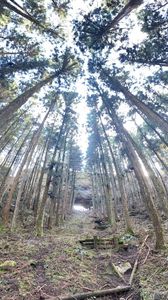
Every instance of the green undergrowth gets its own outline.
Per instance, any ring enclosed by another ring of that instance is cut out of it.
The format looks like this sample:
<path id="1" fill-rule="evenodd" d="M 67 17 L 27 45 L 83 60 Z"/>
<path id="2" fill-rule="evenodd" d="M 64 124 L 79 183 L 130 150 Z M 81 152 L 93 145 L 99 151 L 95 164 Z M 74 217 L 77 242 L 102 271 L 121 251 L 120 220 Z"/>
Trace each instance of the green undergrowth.
<path id="1" fill-rule="evenodd" d="M 136 240 L 136 237 L 134 236 L 135 235 L 127 232 L 123 234 L 118 237 L 118 240 L 119 244 L 127 243 L 131 243 L 131 242 Z"/>
<path id="2" fill-rule="evenodd" d="M 0 233 L 3 233 L 7 231 L 7 230 L 2 223 L 1 225 L 0 223 Z"/>

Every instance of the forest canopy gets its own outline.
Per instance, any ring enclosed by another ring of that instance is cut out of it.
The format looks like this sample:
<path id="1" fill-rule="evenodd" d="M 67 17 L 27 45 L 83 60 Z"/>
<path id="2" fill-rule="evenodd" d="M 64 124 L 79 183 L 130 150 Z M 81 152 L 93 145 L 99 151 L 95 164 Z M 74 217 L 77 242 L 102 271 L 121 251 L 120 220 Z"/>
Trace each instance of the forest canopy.
<path id="1" fill-rule="evenodd" d="M 1 0 L 0 5 L 0 119 L 0 195 L 1 221 L 3 225 L 13 231 L 21 224 L 26 226 L 27 215 L 32 214 L 37 235 L 41 236 L 45 227 L 50 228 L 60 225 L 72 211 L 75 197 L 76 180 L 78 173 L 85 171 L 90 179 L 92 190 L 92 204 L 94 209 L 106 215 L 110 224 L 115 228 L 119 212 L 123 217 L 127 231 L 133 231 L 129 212 L 133 207 L 138 210 L 142 208 L 146 210 L 153 225 L 157 249 L 165 245 L 160 214 L 168 215 L 167 163 L 168 159 L 168 126 L 167 107 L 168 91 L 167 87 L 168 77 L 168 54 L 167 37 L 168 5 L 166 0 L 151 1 L 133 0 L 96 0 L 61 0 L 57 1 L 47 0 L 25 0 L 21 1 Z"/>

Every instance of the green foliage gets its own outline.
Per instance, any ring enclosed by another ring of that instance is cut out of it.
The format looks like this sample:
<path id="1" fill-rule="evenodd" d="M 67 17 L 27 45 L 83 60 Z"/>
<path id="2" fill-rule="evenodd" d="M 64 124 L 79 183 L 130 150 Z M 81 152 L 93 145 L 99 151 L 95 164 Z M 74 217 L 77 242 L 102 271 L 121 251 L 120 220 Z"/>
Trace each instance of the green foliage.
<path id="1" fill-rule="evenodd" d="M 9 23 L 10 17 L 7 15 L 0 15 L 0 26 L 5 26 Z"/>
<path id="2" fill-rule="evenodd" d="M 136 240 L 135 239 L 134 235 L 130 232 L 131 233 L 125 233 L 124 235 L 120 236 L 118 240 L 119 244 L 128 243 L 132 241 L 132 240 Z"/>
<path id="3" fill-rule="evenodd" d="M 0 233 L 2 233 L 6 231 L 6 228 L 2 225 L 4 224 L 0 224 Z"/>
<path id="4" fill-rule="evenodd" d="M 17 264 L 16 261 L 10 260 L 6 260 L 8 261 L 4 261 L 3 263 L 0 263 L 0 269 L 3 270 L 9 270 L 14 267 L 16 267 Z"/>
<path id="5" fill-rule="evenodd" d="M 146 5 L 146 9 L 141 11 L 139 15 L 139 19 L 141 20 L 142 30 L 147 33 L 146 39 L 142 43 L 126 48 L 126 52 L 120 55 L 121 62 L 128 61 L 132 63 L 139 63 L 145 65 L 145 64 L 149 65 L 168 66 L 168 60 L 165 54 L 168 51 L 167 46 L 166 38 L 167 34 L 167 26 L 168 16 L 164 5 L 160 9 L 160 4 L 155 3 L 149 4 Z"/>

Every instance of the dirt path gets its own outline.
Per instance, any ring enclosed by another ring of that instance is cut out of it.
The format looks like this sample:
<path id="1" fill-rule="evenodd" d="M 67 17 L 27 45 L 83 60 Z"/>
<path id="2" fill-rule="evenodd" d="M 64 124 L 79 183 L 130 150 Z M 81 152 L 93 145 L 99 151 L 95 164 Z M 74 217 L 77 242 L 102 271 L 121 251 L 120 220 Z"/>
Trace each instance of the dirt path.
<path id="1" fill-rule="evenodd" d="M 126 236 L 128 244 L 127 249 L 110 247 L 105 247 L 101 249 L 91 249 L 83 248 L 78 241 L 81 239 L 92 238 L 94 236 L 110 238 L 114 235 L 109 228 L 103 231 L 94 230 L 95 225 L 91 216 L 87 213 L 74 213 L 71 219 L 62 228 L 48 232 L 41 239 L 33 237 L 33 233 L 26 233 L 11 235 L 1 234 L 0 251 L 0 261 L 3 262 L 9 260 L 16 262 L 16 266 L 4 270 L 0 269 L 0 299 L 5 300 L 40 300 L 49 299 L 53 296 L 60 300 L 62 295 L 71 295 L 81 292 L 86 292 L 101 289 L 106 289 L 115 287 L 119 285 L 125 285 L 129 280 L 131 270 L 124 275 L 125 282 L 115 273 L 111 266 L 111 263 L 118 265 L 125 262 L 130 263 L 132 267 L 137 255 L 138 247 L 140 242 L 138 238 Z M 99 298 L 100 299 L 123 299 L 136 300 L 143 299 L 140 296 L 140 278 L 137 274 L 134 287 L 130 292 L 118 296 Z M 146 246 L 142 255 L 141 260 L 143 261 L 148 253 L 148 260 L 151 260 L 149 250 Z M 166 269 L 168 265 L 168 260 L 166 266 L 164 256 L 160 256 Z M 152 260 L 155 258 L 153 253 Z M 150 284 L 150 280 L 148 280 L 148 285 Z M 151 298 L 144 298 L 146 300 Z"/>

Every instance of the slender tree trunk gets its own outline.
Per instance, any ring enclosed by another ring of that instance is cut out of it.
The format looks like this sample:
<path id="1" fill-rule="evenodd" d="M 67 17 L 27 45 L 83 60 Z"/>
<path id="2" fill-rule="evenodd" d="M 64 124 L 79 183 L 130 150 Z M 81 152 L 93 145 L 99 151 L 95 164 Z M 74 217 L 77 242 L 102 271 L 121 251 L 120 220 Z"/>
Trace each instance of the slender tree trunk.
<path id="1" fill-rule="evenodd" d="M 58 72 L 40 81 L 32 87 L 27 90 L 16 98 L 15 100 L 11 102 L 6 106 L 2 109 L 0 111 L 0 124 L 1 128 L 5 126 L 6 122 L 9 122 L 13 115 L 21 106 L 25 104 L 30 97 L 34 95 L 33 94 L 38 92 L 40 89 L 42 87 L 51 82 L 58 74 Z"/>
<path id="2" fill-rule="evenodd" d="M 65 179 L 65 188 L 63 198 L 63 220 L 66 216 L 68 211 L 67 206 L 68 208 L 68 199 L 69 183 L 69 178 L 70 180 L 69 171 L 69 165 L 67 165 L 67 167 Z"/>
<path id="3" fill-rule="evenodd" d="M 50 165 L 47 176 L 46 183 L 42 199 L 39 205 L 37 213 L 36 224 L 36 232 L 37 236 L 42 236 L 43 234 L 43 226 L 44 212 L 46 203 L 48 196 L 48 192 L 51 181 L 54 164 L 55 157 L 58 149 L 58 144 L 59 146 L 60 139 L 62 135 L 64 126 L 66 119 L 66 112 L 65 112 L 60 130 L 57 142 L 56 143 L 54 151 L 52 157 Z"/>
<path id="4" fill-rule="evenodd" d="M 143 3 L 143 0 L 130 0 L 120 11 L 116 17 L 105 27 L 103 31 L 103 35 L 107 34 L 107 33 L 117 25 L 118 25 L 119 21 L 121 20 L 128 15 L 135 9 Z"/>
<path id="5" fill-rule="evenodd" d="M 34 151 L 39 139 L 43 128 L 46 120 L 48 117 L 48 116 L 53 108 L 55 104 L 55 101 L 52 101 L 50 105 L 50 107 L 43 120 L 38 130 L 34 140 L 32 144 L 32 147 L 28 156 L 26 160 L 26 162 L 25 169 L 27 170 L 29 166 L 32 159 L 32 154 L 33 156 Z M 19 207 L 22 193 L 25 185 L 25 181 L 27 178 L 27 176 L 23 176 L 22 181 L 21 179 L 21 184 L 17 197 L 16 201 L 15 206 L 14 212 L 12 220 L 11 228 L 12 232 L 15 228 L 16 226 L 16 223 L 19 211 Z M 22 172 L 23 171 L 21 171 L 20 176 Z"/>
<path id="6" fill-rule="evenodd" d="M 24 193 L 23 202 L 28 209 L 32 209 L 33 207 L 33 191 L 36 190 L 36 185 L 38 180 L 39 174 L 41 167 L 41 162 L 43 158 L 44 153 L 46 149 L 46 145 L 47 141 L 46 142 L 40 151 L 37 147 L 37 152 L 35 155 L 36 158 L 37 154 L 39 155 L 37 158 L 32 171 L 29 177 L 29 180 L 27 181 L 26 188 L 24 191 Z"/>
<path id="7" fill-rule="evenodd" d="M 124 145 L 127 155 L 134 169 L 136 177 L 137 177 L 141 192 L 149 213 L 154 228 L 156 239 L 156 248 L 161 249 L 164 245 L 164 240 L 162 228 L 160 219 L 158 215 L 158 213 L 153 200 L 153 196 L 151 195 L 150 188 L 149 184 L 146 177 L 145 178 L 144 173 L 141 164 L 133 146 L 130 140 L 127 139 L 127 135 L 125 134 L 125 130 L 122 124 L 113 110 L 112 112 L 111 110 L 111 115 L 117 131 L 120 136 L 121 140 Z"/>
<path id="8" fill-rule="evenodd" d="M 154 153 L 160 162 L 163 167 L 164 167 L 166 171 L 168 171 L 168 167 L 161 157 L 160 157 L 159 153 L 155 150 L 150 141 L 147 137 L 142 131 L 140 127 L 138 126 L 139 131 L 142 137 L 143 139 L 144 137 L 144 139 L 148 145 L 150 150 Z"/>
<path id="9" fill-rule="evenodd" d="M 97 167 L 98 171 L 97 176 L 98 181 L 97 184 L 97 188 L 99 189 L 100 203 L 101 207 L 101 211 L 103 215 L 103 216 L 108 216 L 110 220 L 111 219 L 111 215 L 109 215 L 109 217 L 108 214 L 111 211 L 107 209 L 109 208 L 108 207 L 107 198 L 105 186 L 104 179 L 102 173 L 101 166 L 100 168 L 100 163 L 98 160 Z"/>
<path id="10" fill-rule="evenodd" d="M 151 164 L 156 174 L 156 176 L 160 178 L 160 182 L 162 183 L 163 188 L 165 192 L 166 198 L 166 203 L 168 199 L 168 187 L 167 187 L 163 177 L 162 174 L 161 174 L 156 166 L 154 161 L 153 160 L 151 156 L 150 157 L 148 156 L 149 161 L 151 161 Z"/>
<path id="11" fill-rule="evenodd" d="M 51 28 L 47 28 L 32 16 L 26 11 L 15 1 L 13 0 L 12 2 L 16 5 L 14 5 L 10 3 L 6 0 L 1 0 L 3 6 L 6 7 L 10 10 L 14 12 L 20 16 L 24 18 L 33 23 L 44 30 L 45 32 L 50 33 L 55 37 L 57 37 L 59 36 L 57 32 L 56 32 Z"/>
<path id="12" fill-rule="evenodd" d="M 158 131 L 155 127 L 156 126 L 154 126 L 150 123 L 146 117 L 144 117 L 142 113 L 139 113 L 142 118 L 147 125 L 149 129 L 151 129 L 155 132 L 156 136 L 160 138 L 160 139 L 163 143 L 164 144 L 168 147 L 168 143 L 165 139 Z M 136 122 L 134 118 L 133 120 L 138 128 L 139 128 L 138 124 Z"/>
<path id="13" fill-rule="evenodd" d="M 105 200 L 105 193 L 103 181 L 102 182 L 101 170 L 100 170 L 98 165 L 96 166 L 95 167 L 95 171 L 96 179 L 95 184 L 96 182 L 96 188 L 98 191 L 98 199 L 99 203 L 98 201 L 100 208 L 99 212 L 100 218 L 102 214 L 104 216 L 106 212 L 105 203 L 104 198 Z"/>
<path id="14" fill-rule="evenodd" d="M 115 216 L 114 209 L 112 201 L 113 201 L 113 197 L 111 191 L 111 189 L 109 181 L 109 175 L 107 170 L 106 163 L 104 157 L 103 153 L 99 154 L 99 158 L 98 161 L 100 161 L 99 165 L 102 182 L 104 190 L 104 196 L 105 201 L 106 211 L 108 218 L 109 223 L 113 226 L 114 229 L 116 229 L 116 221 Z"/>
<path id="15" fill-rule="evenodd" d="M 22 138 L 24 134 L 27 130 L 27 123 L 26 125 L 23 129 L 21 133 L 18 137 L 12 144 L 12 145 L 3 161 L 2 162 L 0 166 L 2 167 L 0 168 L 2 168 L 10 162 L 11 158 L 12 156 L 13 158 L 13 152 L 14 154 L 16 147 L 17 149 L 17 144 L 20 143 L 20 139 L 22 141 L 23 138 Z"/>
<path id="16" fill-rule="evenodd" d="M 8 225 L 9 219 L 9 214 L 11 205 L 13 198 L 13 194 L 16 188 L 19 178 L 24 167 L 30 152 L 32 148 L 32 145 L 36 137 L 36 133 L 34 133 L 30 143 L 27 148 L 24 156 L 17 172 L 17 173 L 14 178 L 12 185 L 8 194 L 8 199 L 7 197 L 6 203 L 3 209 L 3 213 L 2 215 L 3 219 L 3 223 L 6 227 Z"/>
<path id="17" fill-rule="evenodd" d="M 95 193 L 95 188 L 94 183 L 93 174 L 91 175 L 91 179 L 92 193 L 92 197 L 93 211 L 96 212 L 97 210 L 97 203 Z"/>
<path id="18" fill-rule="evenodd" d="M 76 174 L 75 170 L 72 170 L 72 184 L 71 185 L 72 189 L 71 187 L 70 202 L 70 209 L 69 211 L 71 214 L 75 200 L 75 190 L 76 178 Z"/>
<path id="19" fill-rule="evenodd" d="M 8 169 L 3 178 L 3 181 L 1 182 L 0 189 L 0 201 L 1 203 L 3 196 L 1 195 L 3 195 L 7 180 L 8 180 L 8 175 L 9 175 L 14 164 L 19 155 L 25 144 L 25 143 L 28 139 L 31 132 L 32 128 L 31 128 L 26 135 L 23 140 L 20 146 L 16 152 L 13 159 L 12 160 L 8 168 Z"/>
<path id="20" fill-rule="evenodd" d="M 34 216 L 36 220 L 37 217 L 37 212 L 38 206 L 40 202 L 40 198 L 42 186 L 42 184 L 44 177 L 47 161 L 48 157 L 48 153 L 50 146 L 50 141 L 48 141 L 46 146 L 46 150 L 44 160 L 42 169 L 40 175 L 36 191 L 35 196 L 32 198 L 34 199 L 33 206 Z"/>
<path id="21" fill-rule="evenodd" d="M 15 5 L 12 4 L 5 0 L 1 0 L 3 6 L 6 7 L 12 11 L 13 11 L 19 15 L 23 17 L 31 22 L 35 23 L 36 25 L 41 26 L 41 24 L 33 17 L 18 4 L 16 3 L 18 2 L 13 1 Z"/>
<path id="22" fill-rule="evenodd" d="M 21 111 L 21 113 L 17 115 L 16 114 L 16 118 L 14 118 L 13 122 L 10 123 L 8 127 L 7 125 L 9 124 L 7 122 L 6 127 L 5 125 L 2 130 L 0 127 L 0 133 L 1 137 L 0 138 L 0 142 L 4 141 L 3 140 L 8 134 L 9 132 L 9 136 L 11 132 L 16 129 L 20 120 L 20 118 L 25 117 L 26 112 L 31 108 L 32 104 L 30 104 L 29 107 L 26 108 L 26 110 Z"/>
<path id="23" fill-rule="evenodd" d="M 119 165 L 116 160 L 114 154 L 109 140 L 104 126 L 101 117 L 99 113 L 99 116 L 101 123 L 104 134 L 107 142 L 112 159 L 115 167 L 115 169 L 117 176 L 119 187 L 119 188 L 121 195 L 123 206 L 125 222 L 127 231 L 133 232 L 133 230 L 130 217 L 129 218 L 128 201 L 127 196 L 123 182 L 122 173 L 120 169 Z"/>
<path id="24" fill-rule="evenodd" d="M 115 209 L 113 201 L 113 196 L 111 192 L 110 182 L 109 181 L 109 177 L 108 173 L 105 159 L 104 154 L 104 153 L 101 141 L 100 133 L 99 133 L 96 121 L 96 119 L 93 126 L 93 129 L 97 138 L 99 144 L 100 150 L 100 160 L 102 164 L 102 167 L 104 171 L 106 186 L 106 191 L 107 201 L 108 209 L 107 207 L 108 213 L 109 221 L 113 226 L 115 230 L 116 226 L 116 221 L 115 216 L 116 214 L 114 210 Z"/>
<path id="25" fill-rule="evenodd" d="M 9 125 L 7 129 L 2 132 L 0 132 L 1 136 L 0 139 L 0 143 L 2 143 L 2 142 L 5 138 L 6 136 L 10 135 L 11 131 L 16 128 L 17 128 L 19 119 L 21 115 L 22 117 L 23 113 L 23 111 L 19 116 L 15 118 L 13 122 Z M 25 114 L 25 111 L 24 112 Z"/>
<path id="26" fill-rule="evenodd" d="M 119 80 L 115 77 L 113 77 L 109 76 L 108 72 L 103 70 L 103 72 L 102 72 L 109 81 L 112 89 L 118 92 L 122 92 L 129 103 L 135 105 L 135 107 L 137 107 L 152 123 L 153 124 L 157 126 L 163 131 L 166 133 L 168 133 L 168 124 L 159 114 L 155 112 L 146 104 L 141 101 L 129 91 L 126 87 L 121 84 Z M 99 93 L 100 91 L 98 87 Z"/>
<path id="27" fill-rule="evenodd" d="M 60 205 L 61 207 L 61 200 L 63 201 L 63 199 L 61 199 L 61 193 L 62 189 L 63 177 L 64 165 L 66 149 L 67 141 L 67 136 L 69 132 L 69 130 L 68 130 L 65 137 L 64 142 L 63 150 L 62 161 L 62 165 L 60 171 L 60 175 L 58 183 L 58 193 L 57 197 L 58 201 L 57 199 L 56 214 L 56 218 L 55 225 L 58 226 L 59 226 L 59 222 L 61 218 Z"/>
<path id="28" fill-rule="evenodd" d="M 149 179 L 151 180 L 151 184 L 154 191 L 155 190 L 159 200 L 161 196 L 161 199 L 164 206 L 164 210 L 167 216 L 168 216 L 168 203 L 166 204 L 165 200 L 164 202 L 164 198 L 165 196 L 164 191 L 158 177 L 156 176 L 153 170 L 148 162 L 148 161 L 136 143 L 132 138 L 129 133 L 125 130 L 125 135 L 126 135 L 128 140 L 133 144 L 136 151 L 138 155 L 142 161 L 149 175 Z"/>

